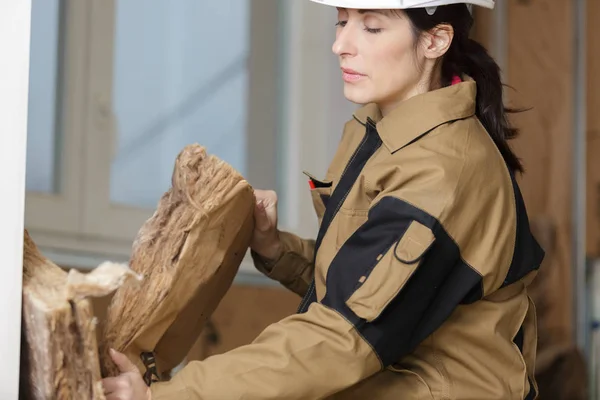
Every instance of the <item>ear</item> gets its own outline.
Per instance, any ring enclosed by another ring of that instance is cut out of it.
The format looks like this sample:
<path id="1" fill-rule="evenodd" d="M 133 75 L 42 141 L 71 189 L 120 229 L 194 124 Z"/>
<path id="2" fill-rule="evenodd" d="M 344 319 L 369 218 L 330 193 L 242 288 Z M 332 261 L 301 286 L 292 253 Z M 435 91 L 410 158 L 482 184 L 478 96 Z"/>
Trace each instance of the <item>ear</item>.
<path id="1" fill-rule="evenodd" d="M 441 57 L 446 54 L 451 44 L 454 37 L 454 30 L 452 26 L 448 24 L 440 24 L 433 28 L 424 35 L 423 40 L 424 57 L 431 59 L 436 59 Z"/>

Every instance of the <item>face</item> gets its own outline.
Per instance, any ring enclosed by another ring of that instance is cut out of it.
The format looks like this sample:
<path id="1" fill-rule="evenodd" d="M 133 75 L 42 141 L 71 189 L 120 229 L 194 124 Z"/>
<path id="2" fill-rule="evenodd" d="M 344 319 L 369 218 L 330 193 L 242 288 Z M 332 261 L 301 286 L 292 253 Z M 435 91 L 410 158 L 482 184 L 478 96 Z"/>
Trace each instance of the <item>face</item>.
<path id="1" fill-rule="evenodd" d="M 432 71 L 435 64 L 435 54 L 431 52 L 435 44 L 430 35 L 424 35 L 423 40 L 415 38 L 411 23 L 406 14 L 398 10 L 360 10 L 339 8 L 336 35 L 333 51 L 339 58 L 344 84 L 344 94 L 347 99 L 357 104 L 377 103 L 384 114 L 400 102 L 415 95 L 429 90 Z"/>

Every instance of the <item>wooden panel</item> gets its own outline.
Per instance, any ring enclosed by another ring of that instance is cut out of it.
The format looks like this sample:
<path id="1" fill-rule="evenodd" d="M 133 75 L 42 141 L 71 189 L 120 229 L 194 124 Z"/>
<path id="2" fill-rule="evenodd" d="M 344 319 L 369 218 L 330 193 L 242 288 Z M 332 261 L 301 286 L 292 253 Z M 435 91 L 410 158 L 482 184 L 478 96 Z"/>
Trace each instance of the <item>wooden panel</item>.
<path id="1" fill-rule="evenodd" d="M 493 22 L 493 11 L 485 8 L 480 7 L 476 7 L 473 12 L 474 20 L 474 24 L 471 31 L 471 37 L 475 40 L 482 44 L 489 50 L 491 49 L 492 40 Z"/>
<path id="2" fill-rule="evenodd" d="M 188 360 L 201 360 L 211 355 L 219 354 L 243 345 L 249 344 L 269 325 L 295 313 L 300 301 L 300 297 L 284 289 L 274 288 L 234 285 L 225 296 L 211 319 L 212 325 L 206 328 L 188 356 Z"/>
<path id="3" fill-rule="evenodd" d="M 211 355 L 222 353 L 243 345 L 251 343 L 267 326 L 295 313 L 300 302 L 300 297 L 282 287 L 269 287 L 249 286 L 234 284 L 227 293 L 217 308 L 187 357 L 188 361 L 193 360 L 201 360 Z M 94 314 L 101 324 L 105 319 L 107 307 L 110 303 L 112 295 L 92 299 Z M 102 331 L 98 329 L 98 334 Z"/>
<path id="4" fill-rule="evenodd" d="M 513 122 L 521 129 L 521 137 L 514 142 L 514 148 L 525 164 L 526 173 L 519 181 L 531 219 L 548 217 L 556 228 L 556 247 L 550 267 L 558 269 L 557 285 L 553 293 L 553 320 L 559 333 L 556 340 L 570 342 L 572 338 L 571 317 L 572 313 L 571 254 L 572 155 L 573 147 L 573 65 L 572 2 L 568 0 L 540 0 L 534 1 L 510 0 L 508 8 L 508 84 L 517 90 L 509 92 L 513 107 L 534 107 L 530 111 L 514 116 Z"/>
<path id="5" fill-rule="evenodd" d="M 597 24 L 600 19 L 600 1 L 590 0 L 587 3 L 587 31 L 588 56 L 587 69 L 587 107 L 588 117 L 587 122 L 588 126 L 587 137 L 587 244 L 587 254 L 591 257 L 600 257 L 600 77 L 598 73 L 600 69 L 600 36 L 597 31 Z"/>

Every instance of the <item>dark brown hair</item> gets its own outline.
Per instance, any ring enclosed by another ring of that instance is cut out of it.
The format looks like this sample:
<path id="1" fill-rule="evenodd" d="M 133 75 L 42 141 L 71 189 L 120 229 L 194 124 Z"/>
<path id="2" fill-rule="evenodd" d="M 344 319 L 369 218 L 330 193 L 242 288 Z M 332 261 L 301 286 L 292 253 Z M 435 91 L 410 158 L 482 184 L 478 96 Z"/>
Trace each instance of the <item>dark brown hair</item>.
<path id="1" fill-rule="evenodd" d="M 424 8 L 407 9 L 403 10 L 410 20 L 417 40 L 421 37 L 422 33 L 428 31 L 441 24 L 451 25 L 455 34 L 450 48 L 441 60 L 442 86 L 450 85 L 452 78 L 456 75 L 468 75 L 476 81 L 477 87 L 476 114 L 498 148 L 511 171 L 516 172 L 523 172 L 523 166 L 508 144 L 508 140 L 517 137 L 518 129 L 512 127 L 508 119 L 508 113 L 519 111 L 504 107 L 503 99 L 503 84 L 501 80 L 500 69 L 495 61 L 481 44 L 470 38 L 470 31 L 474 21 L 472 16 L 465 3 L 442 6 L 438 6 L 434 14 L 430 16 Z"/>

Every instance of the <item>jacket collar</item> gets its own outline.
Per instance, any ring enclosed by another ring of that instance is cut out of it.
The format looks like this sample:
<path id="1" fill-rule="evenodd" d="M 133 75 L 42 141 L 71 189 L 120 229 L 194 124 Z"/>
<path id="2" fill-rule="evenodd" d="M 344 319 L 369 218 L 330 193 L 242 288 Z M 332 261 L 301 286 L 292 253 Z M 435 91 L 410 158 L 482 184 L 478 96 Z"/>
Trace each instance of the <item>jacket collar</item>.
<path id="1" fill-rule="evenodd" d="M 377 130 L 383 142 L 391 153 L 404 147 L 438 126 L 451 121 L 467 118 L 473 116 L 476 110 L 476 83 L 470 77 L 463 82 L 415 96 L 403 102 L 386 116 L 383 119 L 378 106 L 372 103 L 359 108 L 354 114 L 354 118 L 358 120 L 361 124 L 366 125 L 369 118 L 376 123 Z"/>

